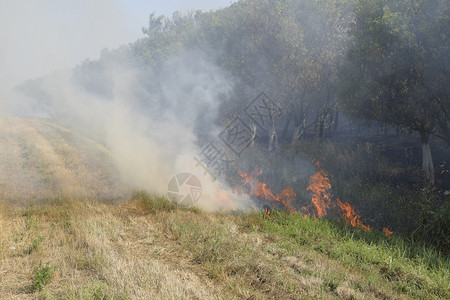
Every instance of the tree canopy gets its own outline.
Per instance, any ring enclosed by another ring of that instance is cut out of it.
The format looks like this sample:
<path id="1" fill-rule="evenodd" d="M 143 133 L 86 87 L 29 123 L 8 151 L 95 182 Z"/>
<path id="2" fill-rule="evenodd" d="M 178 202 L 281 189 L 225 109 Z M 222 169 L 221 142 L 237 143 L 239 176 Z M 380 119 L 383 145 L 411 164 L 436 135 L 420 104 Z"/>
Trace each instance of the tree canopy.
<path id="1" fill-rule="evenodd" d="M 429 146 L 430 135 L 443 138 L 450 145 L 448 130 L 448 123 L 450 119 L 449 93 L 450 79 L 448 72 L 449 68 L 449 2 L 437 0 L 381 0 L 375 1 L 361 0 L 356 3 L 355 14 L 355 22 L 351 28 L 351 41 L 347 54 L 347 60 L 341 71 L 340 97 L 348 113 L 355 117 L 401 127 L 420 132 L 423 146 L 423 166 L 429 179 L 434 181 L 433 168 Z"/>
<path id="2" fill-rule="evenodd" d="M 210 57 L 218 67 L 230 73 L 234 80 L 234 97 L 224 105 L 225 115 L 232 117 L 242 109 L 242 100 L 263 91 L 276 101 L 285 114 L 283 127 L 292 133 L 290 142 L 295 145 L 308 129 L 314 128 L 316 137 L 324 138 L 324 128 L 332 126 L 342 107 L 346 115 L 356 119 L 404 128 L 421 133 L 424 155 L 423 166 L 432 181 L 433 167 L 429 143 L 431 138 L 438 137 L 450 144 L 449 116 L 450 110 L 450 57 L 449 41 L 450 19 L 449 2 L 445 0 L 295 0 L 248 0 L 237 2 L 224 9 L 208 12 L 194 11 L 184 14 L 177 12 L 171 17 L 150 15 L 148 24 L 143 30 L 144 36 L 135 42 L 112 51 L 104 51 L 98 61 L 86 61 L 75 68 L 74 79 L 87 90 L 107 98 L 111 96 L 113 88 L 107 72 L 110 65 L 130 62 L 143 73 L 158 74 L 161 64 L 175 56 L 196 51 Z M 276 135 L 277 128 L 273 125 L 272 135 Z M 25 89 L 30 90 L 35 82 Z"/>

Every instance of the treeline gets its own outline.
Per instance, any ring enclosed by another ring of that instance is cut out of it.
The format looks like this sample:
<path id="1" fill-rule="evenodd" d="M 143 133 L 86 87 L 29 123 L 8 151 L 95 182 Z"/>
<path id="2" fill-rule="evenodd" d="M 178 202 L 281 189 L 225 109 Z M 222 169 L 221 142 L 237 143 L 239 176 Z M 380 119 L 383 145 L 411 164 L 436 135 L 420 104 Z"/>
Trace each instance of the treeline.
<path id="1" fill-rule="evenodd" d="M 339 120 L 345 119 L 412 132 L 420 133 L 423 156 L 423 168 L 429 181 L 434 182 L 434 167 L 430 146 L 430 140 L 439 139 L 450 145 L 450 73 L 450 3 L 445 0 L 271 0 L 244 0 L 220 10 L 211 12 L 194 11 L 184 14 L 177 12 L 171 17 L 150 15 L 148 25 L 143 30 L 144 37 L 119 49 L 103 51 L 100 60 L 87 60 L 74 69 L 74 79 L 88 91 L 106 98 L 112 97 L 114 87 L 108 71 L 115 64 L 131 64 L 137 69 L 157 74 L 160 65 L 172 57 L 189 53 L 208 56 L 222 69 L 232 74 L 235 84 L 232 99 L 222 105 L 222 116 L 231 119 L 242 110 L 244 103 L 262 91 L 269 95 L 283 111 L 282 118 L 273 123 L 268 138 L 269 148 L 275 148 L 281 137 L 295 147 L 299 140 L 306 138 L 308 132 L 321 139 L 338 131 Z M 34 82 L 22 88 L 33 91 Z"/>
<path id="2" fill-rule="evenodd" d="M 450 117 L 450 52 L 449 45 L 450 17 L 449 2 L 444 0 L 376 0 L 341 1 L 333 0 L 308 1 L 304 0 L 249 0 L 237 2 L 224 9 L 213 12 L 192 11 L 186 14 L 174 13 L 172 17 L 150 15 L 148 26 L 143 29 L 144 37 L 129 45 L 112 51 L 105 51 L 99 61 L 87 61 L 76 69 L 84 86 L 92 91 L 106 95 L 111 91 L 107 79 L 101 76 L 102 66 L 120 61 L 137 61 L 136 67 L 158 70 L 158 65 L 172 56 L 194 51 L 212 57 L 221 68 L 231 73 L 235 79 L 234 98 L 223 107 L 224 116 L 234 116 L 243 106 L 243 99 L 248 100 L 251 94 L 262 90 L 275 100 L 284 113 L 281 123 L 273 127 L 269 141 L 276 145 L 281 130 L 293 146 L 313 128 L 318 138 L 323 139 L 325 132 L 336 132 L 340 113 L 354 120 L 394 127 L 420 133 L 423 153 L 423 168 L 428 179 L 434 182 L 434 167 L 429 143 L 431 139 L 438 138 L 450 145 L 449 121 Z"/>

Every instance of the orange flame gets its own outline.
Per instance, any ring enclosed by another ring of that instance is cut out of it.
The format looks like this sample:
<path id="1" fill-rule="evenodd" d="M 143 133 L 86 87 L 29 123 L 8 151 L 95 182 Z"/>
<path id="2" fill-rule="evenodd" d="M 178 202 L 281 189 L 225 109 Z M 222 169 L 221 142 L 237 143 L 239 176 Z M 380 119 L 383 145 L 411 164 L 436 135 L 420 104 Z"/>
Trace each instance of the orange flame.
<path id="1" fill-rule="evenodd" d="M 366 225 L 364 225 L 361 220 L 360 222 L 360 217 L 355 211 L 353 207 L 347 202 L 341 202 L 338 197 L 337 202 L 338 206 L 339 206 L 343 213 L 342 217 L 343 217 L 346 223 L 350 224 L 354 227 L 360 227 L 366 231 L 371 231 L 371 230 L 370 226 Z"/>
<path id="2" fill-rule="evenodd" d="M 233 202 L 231 198 L 230 198 L 225 190 L 218 190 L 216 194 L 216 199 L 222 207 L 229 207 L 231 206 Z"/>
<path id="3" fill-rule="evenodd" d="M 311 205 L 306 205 L 299 208 L 304 212 L 303 216 L 307 218 L 308 211 L 312 211 L 308 207 L 314 210 L 315 219 L 324 217 L 327 213 L 328 209 L 339 207 L 341 211 L 341 215 L 345 222 L 354 227 L 359 227 L 367 231 L 371 231 L 371 227 L 362 223 L 360 215 L 355 212 L 354 206 L 347 202 L 341 202 L 337 197 L 337 203 L 332 203 L 333 197 L 329 191 L 331 188 L 331 184 L 327 174 L 320 166 L 319 162 L 316 163 L 318 171 L 310 177 L 307 189 L 312 192 Z M 237 171 L 243 180 L 243 184 L 235 188 L 235 194 L 247 194 L 251 196 L 255 196 L 272 204 L 276 202 L 282 203 L 286 209 L 292 213 L 297 213 L 294 203 L 296 202 L 296 195 L 292 187 L 288 187 L 283 190 L 276 196 L 266 184 L 259 181 L 255 178 L 263 173 L 261 169 L 256 169 L 250 172 Z M 382 228 L 389 240 L 392 233 L 386 228 Z M 265 214 L 270 214 L 270 210 L 264 208 Z M 245 191 L 243 187 L 248 186 L 250 190 Z"/>
<path id="4" fill-rule="evenodd" d="M 384 231 L 386 236 L 390 241 L 391 237 L 391 236 L 394 232 L 389 230 L 388 228 L 384 227 L 383 228 L 383 233 Z"/>
<path id="5" fill-rule="evenodd" d="M 270 203 L 278 202 L 283 204 L 286 209 L 292 213 L 297 213 L 295 209 L 292 207 L 292 203 L 296 201 L 296 195 L 292 187 L 285 188 L 280 194 L 274 195 L 270 188 L 268 187 L 266 183 L 259 182 L 255 177 L 262 174 L 262 170 L 257 169 L 252 172 L 244 172 L 238 171 L 241 177 L 243 178 L 244 184 L 234 190 L 238 193 L 243 193 L 243 188 L 247 183 L 250 187 L 249 195 L 258 197 L 267 201 Z"/>
<path id="6" fill-rule="evenodd" d="M 239 175 L 241 176 L 243 180 L 243 184 L 239 186 L 236 187 L 234 191 L 237 194 L 241 194 L 245 193 L 244 188 L 245 184 L 250 186 L 250 190 L 247 194 L 254 195 L 257 187 L 258 182 L 255 178 L 261 174 L 262 174 L 262 170 L 260 169 L 256 169 L 252 172 L 243 172 L 239 170 L 238 171 Z"/>
<path id="7" fill-rule="evenodd" d="M 309 181 L 309 185 L 307 190 L 312 191 L 313 195 L 311 200 L 317 212 L 317 216 L 320 218 L 327 214 L 327 210 L 331 204 L 331 196 L 328 192 L 329 189 L 331 189 L 331 185 L 326 173 L 323 170 L 319 169 L 320 170 L 310 177 Z"/>

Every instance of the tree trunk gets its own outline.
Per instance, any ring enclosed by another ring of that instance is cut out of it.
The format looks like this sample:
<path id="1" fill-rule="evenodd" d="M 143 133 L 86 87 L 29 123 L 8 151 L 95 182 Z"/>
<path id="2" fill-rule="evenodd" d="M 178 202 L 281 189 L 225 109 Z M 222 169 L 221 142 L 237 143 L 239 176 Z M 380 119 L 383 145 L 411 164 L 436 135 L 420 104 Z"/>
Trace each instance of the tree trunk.
<path id="1" fill-rule="evenodd" d="M 299 110 L 294 112 L 294 117 L 293 115 L 294 123 L 294 129 L 291 144 L 294 148 L 296 147 L 298 139 L 304 134 L 305 126 L 306 126 L 305 113 L 304 109 L 303 104 L 301 104 Z"/>
<path id="2" fill-rule="evenodd" d="M 422 147 L 423 159 L 423 170 L 428 180 L 429 180 L 433 185 L 435 181 L 434 174 L 434 165 L 432 160 L 432 156 L 430 148 L 429 134 L 425 132 L 420 132 L 421 136 Z"/>
<path id="3" fill-rule="evenodd" d="M 275 125 L 275 120 L 273 115 L 272 114 L 271 127 L 269 133 L 269 151 L 271 151 L 274 149 L 276 150 L 278 146 L 278 139 L 276 130 Z"/>
<path id="4" fill-rule="evenodd" d="M 295 147 L 297 143 L 297 141 L 299 137 L 301 129 L 301 125 L 297 125 L 299 126 L 295 126 L 294 129 L 292 138 L 291 143 L 292 146 Z"/>
<path id="5" fill-rule="evenodd" d="M 329 136 L 332 136 L 333 134 L 333 130 L 332 132 L 334 121 L 334 113 L 332 113 L 330 114 L 330 118 L 329 125 L 326 127 L 328 128 L 328 132 Z"/>
<path id="6" fill-rule="evenodd" d="M 269 137 L 269 151 L 273 151 L 272 150 L 277 148 L 278 144 L 278 142 L 276 130 L 273 126 L 270 130 Z"/>
<path id="7" fill-rule="evenodd" d="M 255 148 L 254 147 L 255 141 L 256 139 L 257 127 L 256 123 L 252 122 L 251 125 L 252 134 L 251 143 L 251 149 Z"/>

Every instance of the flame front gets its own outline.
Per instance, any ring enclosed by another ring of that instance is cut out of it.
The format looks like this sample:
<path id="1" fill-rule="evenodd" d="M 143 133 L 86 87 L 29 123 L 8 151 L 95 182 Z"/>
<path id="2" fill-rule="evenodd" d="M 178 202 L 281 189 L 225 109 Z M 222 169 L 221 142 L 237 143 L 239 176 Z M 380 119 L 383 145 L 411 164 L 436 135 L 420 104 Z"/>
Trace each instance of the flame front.
<path id="1" fill-rule="evenodd" d="M 333 196 L 329 191 L 332 187 L 327 173 L 321 168 L 318 162 L 316 164 L 318 171 L 309 178 L 309 183 L 307 190 L 312 192 L 311 203 L 300 208 L 304 213 L 305 218 L 309 215 L 315 215 L 318 219 L 327 215 L 328 209 L 337 209 L 345 222 L 353 227 L 359 227 L 366 231 L 371 231 L 371 227 L 364 224 L 361 220 L 361 216 L 357 214 L 354 207 L 349 202 L 341 202 L 338 197 L 334 203 Z M 284 189 L 277 195 L 274 194 L 267 184 L 259 181 L 255 178 L 263 173 L 261 169 L 256 169 L 250 172 L 244 172 L 237 170 L 242 179 L 243 183 L 235 188 L 234 193 L 238 195 L 246 194 L 250 196 L 254 196 L 271 204 L 280 203 L 291 213 L 298 213 L 295 208 L 296 200 L 296 195 L 292 187 L 288 187 Z M 220 196 L 218 200 L 224 205 L 229 205 L 231 200 L 225 194 Z M 386 228 L 382 228 L 389 240 L 393 232 Z M 265 214 L 270 214 L 270 209 L 264 208 Z"/>
<path id="2" fill-rule="evenodd" d="M 266 183 L 262 183 L 254 178 L 262 173 L 263 170 L 257 169 L 252 172 L 244 172 L 238 171 L 244 182 L 242 185 L 235 189 L 235 192 L 242 193 L 246 184 L 250 186 L 250 190 L 248 194 L 251 196 L 255 196 L 259 198 L 267 201 L 272 204 L 276 202 L 282 203 L 285 208 L 292 213 L 297 213 L 295 209 L 291 206 L 296 200 L 296 195 L 292 187 L 285 188 L 279 195 L 275 195 L 267 185 Z"/>
<path id="3" fill-rule="evenodd" d="M 383 231 L 388 239 L 390 240 L 391 239 L 391 235 L 395 232 L 389 230 L 388 228 L 384 227 L 383 226 Z"/>
<path id="4" fill-rule="evenodd" d="M 319 169 L 320 170 L 310 177 L 309 181 L 309 185 L 307 189 L 313 193 L 311 200 L 317 213 L 317 217 L 321 218 L 327 214 L 327 210 L 331 204 L 331 196 L 328 192 L 329 189 L 331 189 L 331 185 L 326 173 L 323 170 Z"/>
<path id="5" fill-rule="evenodd" d="M 350 224 L 354 227 L 360 227 L 366 231 L 371 231 L 371 230 L 370 226 L 366 225 L 364 225 L 361 220 L 360 222 L 360 217 L 355 211 L 353 207 L 347 202 L 341 202 L 338 197 L 337 202 L 338 205 L 342 211 L 342 216 L 344 219 L 346 223 Z"/>

